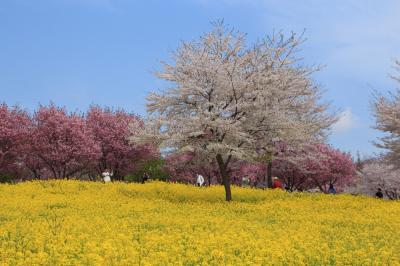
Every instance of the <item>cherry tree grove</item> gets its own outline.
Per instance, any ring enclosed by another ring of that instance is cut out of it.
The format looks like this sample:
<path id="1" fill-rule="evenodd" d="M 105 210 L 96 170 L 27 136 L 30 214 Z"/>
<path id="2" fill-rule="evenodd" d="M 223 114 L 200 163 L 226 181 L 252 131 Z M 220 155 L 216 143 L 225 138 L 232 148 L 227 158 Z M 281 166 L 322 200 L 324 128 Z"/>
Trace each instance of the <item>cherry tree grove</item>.
<path id="1" fill-rule="evenodd" d="M 163 71 L 156 73 L 158 77 L 171 83 L 171 88 L 159 93 L 151 93 L 148 97 L 148 117 L 145 130 L 141 132 L 133 131 L 132 141 L 155 142 L 162 148 L 169 151 L 182 152 L 190 151 L 216 161 L 225 188 L 226 200 L 231 201 L 231 180 L 229 170 L 230 163 L 235 160 L 253 161 L 260 158 L 268 158 L 273 148 L 273 141 L 284 140 L 294 145 L 312 140 L 322 140 L 330 125 L 335 121 L 335 117 L 327 112 L 328 105 L 320 103 L 321 92 L 311 78 L 311 74 L 320 69 L 303 66 L 295 55 L 303 39 L 293 34 L 286 38 L 281 34 L 271 36 L 250 46 L 246 45 L 245 34 L 228 29 L 219 21 L 210 32 L 203 35 L 197 40 L 182 43 L 173 55 L 173 63 L 169 64 L 165 63 Z"/>
<path id="2" fill-rule="evenodd" d="M 113 111 L 109 108 L 91 107 L 87 114 L 69 113 L 64 108 L 60 108 L 53 105 L 47 106 L 40 106 L 37 111 L 30 115 L 18 108 L 10 108 L 4 104 L 0 106 L 0 174 L 24 179 L 35 178 L 79 178 L 85 176 L 91 178 L 101 174 L 104 169 L 113 169 L 115 178 L 119 179 L 135 170 L 136 165 L 144 160 L 156 158 L 160 156 L 155 146 L 147 145 L 131 145 L 128 139 L 132 125 L 142 126 L 143 123 L 138 116 L 129 114 L 122 110 Z"/>
<path id="3" fill-rule="evenodd" d="M 278 176 L 288 191 L 308 190 L 316 188 L 326 193 L 331 184 L 335 186 L 338 190 L 342 190 L 356 181 L 356 176 L 355 165 L 350 155 L 335 149 L 328 145 L 322 144 L 309 144 L 297 148 L 287 145 L 287 143 L 276 143 L 272 171 L 273 175 Z M 171 181 L 175 181 L 194 184 L 196 179 L 196 174 L 201 174 L 205 177 L 207 184 L 218 184 L 222 182 L 216 161 L 209 161 L 194 154 L 187 152 L 183 154 L 176 153 L 172 154 L 167 157 L 167 169 L 171 177 Z M 243 177 L 248 177 L 250 182 L 250 186 L 257 186 L 265 181 L 265 165 L 255 162 L 249 162 L 232 159 L 229 170 L 232 183 L 241 186 Z"/>

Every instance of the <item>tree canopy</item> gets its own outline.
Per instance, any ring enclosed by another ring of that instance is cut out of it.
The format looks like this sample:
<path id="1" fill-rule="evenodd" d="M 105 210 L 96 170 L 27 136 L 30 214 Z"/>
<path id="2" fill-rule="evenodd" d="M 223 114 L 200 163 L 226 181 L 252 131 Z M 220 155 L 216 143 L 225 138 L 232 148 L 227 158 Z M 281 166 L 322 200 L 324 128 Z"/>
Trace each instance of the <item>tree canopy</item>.
<path id="1" fill-rule="evenodd" d="M 163 149 L 182 152 L 189 151 L 215 158 L 225 187 L 227 201 L 231 200 L 229 166 L 233 158 L 251 161 L 269 152 L 274 140 L 284 140 L 291 143 L 303 143 L 310 140 L 323 139 L 330 125 L 335 121 L 335 117 L 327 111 L 328 105 L 320 101 L 321 91 L 310 75 L 320 69 L 302 65 L 296 54 L 303 40 L 294 33 L 287 38 L 282 34 L 270 36 L 250 46 L 246 42 L 245 34 L 228 28 L 218 21 L 211 32 L 202 35 L 199 39 L 183 43 L 173 54 L 172 63 L 165 63 L 162 71 L 156 73 L 157 77 L 168 81 L 172 86 L 159 93 L 151 93 L 148 97 L 148 116 L 145 132 L 134 132 L 134 140 L 157 142 Z"/>

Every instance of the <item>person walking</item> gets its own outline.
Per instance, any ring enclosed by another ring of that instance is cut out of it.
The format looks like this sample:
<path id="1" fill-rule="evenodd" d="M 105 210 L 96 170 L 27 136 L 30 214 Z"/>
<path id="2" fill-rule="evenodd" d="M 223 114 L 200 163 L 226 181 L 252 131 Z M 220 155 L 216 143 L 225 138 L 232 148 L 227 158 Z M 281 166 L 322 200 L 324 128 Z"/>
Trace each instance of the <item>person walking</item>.
<path id="1" fill-rule="evenodd" d="M 250 184 L 250 178 L 248 176 L 244 176 L 242 179 L 242 187 L 248 187 Z"/>
<path id="2" fill-rule="evenodd" d="M 111 178 L 113 175 L 112 171 L 108 170 L 110 169 L 105 169 L 103 173 L 102 174 L 103 179 L 104 183 L 106 183 L 111 182 Z"/>
<path id="3" fill-rule="evenodd" d="M 336 194 L 336 190 L 333 185 L 334 184 L 330 184 L 328 191 L 328 194 Z"/>
<path id="4" fill-rule="evenodd" d="M 282 184 L 278 177 L 274 177 L 273 180 L 273 188 L 276 189 L 282 189 Z"/>
<path id="5" fill-rule="evenodd" d="M 150 178 L 148 173 L 147 172 L 146 170 L 143 174 L 141 182 L 143 184 L 149 180 L 149 178 Z"/>
<path id="6" fill-rule="evenodd" d="M 205 182 L 204 177 L 200 174 L 197 175 L 196 185 L 199 186 L 203 186 L 204 182 Z"/>
<path id="7" fill-rule="evenodd" d="M 383 197 L 382 189 L 380 188 L 378 188 L 378 190 L 375 195 L 376 197 L 382 199 Z"/>

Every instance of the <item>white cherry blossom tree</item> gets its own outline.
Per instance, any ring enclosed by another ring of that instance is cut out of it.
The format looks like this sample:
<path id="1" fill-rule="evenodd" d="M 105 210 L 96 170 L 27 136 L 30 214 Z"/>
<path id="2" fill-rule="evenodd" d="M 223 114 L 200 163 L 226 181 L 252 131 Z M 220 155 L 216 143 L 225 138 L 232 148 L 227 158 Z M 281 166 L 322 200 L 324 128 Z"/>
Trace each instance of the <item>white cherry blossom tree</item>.
<path id="1" fill-rule="evenodd" d="M 400 199 L 400 170 L 396 168 L 385 160 L 384 158 L 378 158 L 374 159 L 370 159 L 363 163 L 361 171 L 359 173 L 358 179 L 355 186 L 349 188 L 347 192 L 363 194 L 374 196 L 378 189 L 381 189 L 384 195 L 389 199 L 395 200 L 396 199 Z"/>
<path id="2" fill-rule="evenodd" d="M 164 67 L 156 76 L 170 83 L 170 87 L 159 93 L 151 93 L 148 97 L 148 117 L 144 132 L 132 132 L 133 140 L 156 142 L 167 151 L 194 152 L 206 158 L 214 158 L 218 165 L 225 189 L 227 202 L 231 200 L 230 164 L 233 158 L 251 161 L 266 157 L 272 150 L 274 140 L 284 140 L 291 143 L 300 143 L 323 138 L 329 127 L 336 119 L 327 112 L 328 105 L 320 102 L 320 89 L 311 78 L 311 74 L 320 69 L 302 65 L 296 54 L 303 39 L 293 33 L 286 39 L 283 34 L 276 34 L 250 46 L 246 44 L 245 34 L 227 28 L 220 22 L 216 22 L 211 32 L 202 35 L 199 39 L 183 43 L 174 53 L 170 63 L 163 63 Z"/>
<path id="3" fill-rule="evenodd" d="M 390 93 L 388 97 L 382 96 L 384 95 L 376 94 L 372 102 L 373 113 L 376 120 L 375 128 L 387 134 L 379 139 L 381 141 L 374 143 L 378 147 L 387 150 L 386 159 L 388 162 L 392 163 L 395 168 L 400 168 L 400 88 L 394 93 Z M 395 61 L 395 69 L 400 72 L 400 61 Z M 395 81 L 400 82 L 400 77 L 392 76 Z"/>

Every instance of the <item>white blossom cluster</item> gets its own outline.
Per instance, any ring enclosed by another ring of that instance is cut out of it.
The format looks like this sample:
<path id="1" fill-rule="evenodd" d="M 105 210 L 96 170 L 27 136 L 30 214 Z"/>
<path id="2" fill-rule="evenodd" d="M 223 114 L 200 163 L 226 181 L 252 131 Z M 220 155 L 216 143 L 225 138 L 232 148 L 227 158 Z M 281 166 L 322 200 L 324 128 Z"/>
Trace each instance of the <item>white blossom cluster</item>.
<path id="1" fill-rule="evenodd" d="M 183 42 L 181 46 L 173 55 L 173 63 L 164 63 L 164 70 L 155 74 L 160 78 L 170 82 L 171 87 L 160 93 L 151 93 L 148 97 L 148 108 L 149 118 L 146 122 L 146 134 L 139 134 L 140 138 L 158 142 L 164 148 L 181 151 L 188 150 L 209 155 L 222 155 L 225 161 L 233 156 L 242 159 L 254 159 L 262 148 L 266 150 L 275 139 L 291 142 L 302 142 L 323 138 L 329 127 L 336 119 L 327 112 L 328 105 L 320 103 L 320 89 L 309 76 L 320 68 L 302 66 L 295 55 L 303 39 L 293 34 L 288 38 L 278 34 L 258 42 L 250 47 L 246 45 L 245 34 L 228 29 L 221 23 L 216 23 L 212 31 L 191 42 Z"/>
<path id="2" fill-rule="evenodd" d="M 375 193 L 378 191 L 379 187 L 386 198 L 391 199 L 400 199 L 400 170 L 396 168 L 392 165 L 387 163 L 383 158 L 374 159 L 368 160 L 364 163 L 362 168 L 359 174 L 354 186 L 348 188 L 347 192 L 370 195 L 375 197 Z"/>
<path id="3" fill-rule="evenodd" d="M 390 93 L 388 98 L 381 95 L 376 95 L 372 102 L 373 111 L 376 121 L 375 128 L 387 134 L 379 139 L 381 141 L 374 143 L 377 147 L 385 149 L 387 152 L 382 158 L 366 165 L 363 169 L 363 174 L 360 183 L 360 187 L 363 188 L 364 192 L 370 193 L 378 188 L 381 188 L 385 195 L 391 199 L 396 199 L 400 198 L 400 88 L 394 93 Z M 395 69 L 400 70 L 400 61 L 395 61 Z M 392 76 L 395 81 L 400 82 L 400 77 Z"/>
<path id="4" fill-rule="evenodd" d="M 386 159 L 393 164 L 396 168 L 400 168 L 400 91 L 399 89 L 394 93 L 390 93 L 389 97 L 385 97 L 381 95 L 376 95 L 372 104 L 373 109 L 376 120 L 376 124 L 375 128 L 388 134 L 380 138 L 380 142 L 375 143 L 377 147 L 385 149 L 388 151 Z M 395 61 L 395 68 L 400 71 L 400 61 Z M 400 83 L 400 77 L 393 76 L 392 78 Z"/>

